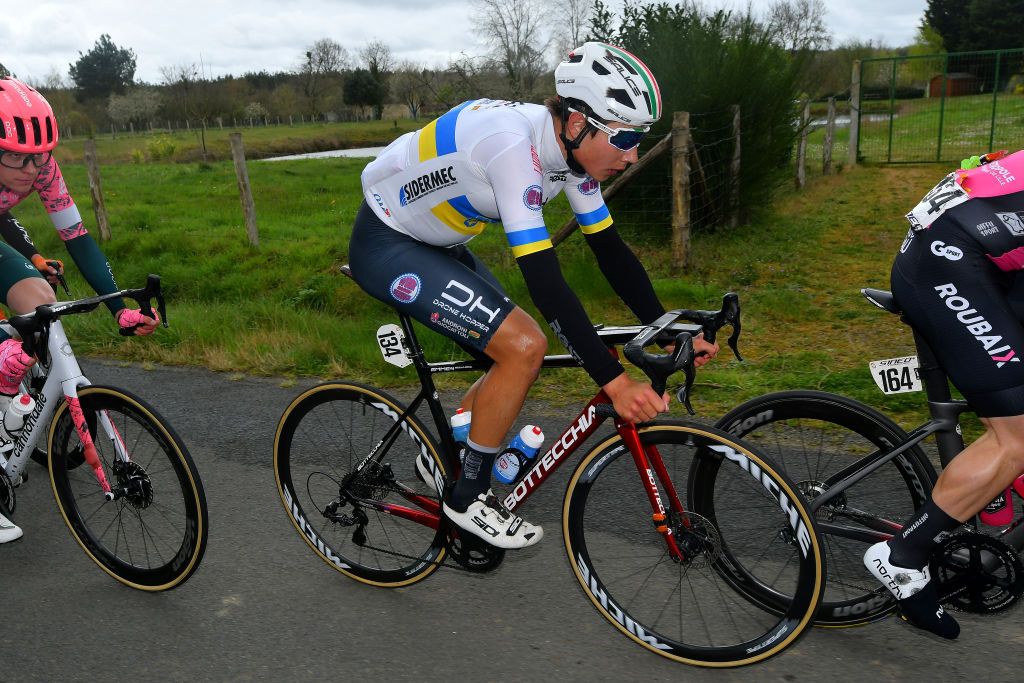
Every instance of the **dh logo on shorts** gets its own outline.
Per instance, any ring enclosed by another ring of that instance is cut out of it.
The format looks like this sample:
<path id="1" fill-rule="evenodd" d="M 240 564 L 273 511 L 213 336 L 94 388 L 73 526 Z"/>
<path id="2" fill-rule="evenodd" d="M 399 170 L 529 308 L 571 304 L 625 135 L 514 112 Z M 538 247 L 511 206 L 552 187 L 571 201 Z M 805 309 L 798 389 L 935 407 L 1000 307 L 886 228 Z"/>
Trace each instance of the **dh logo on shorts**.
<path id="1" fill-rule="evenodd" d="M 413 303 L 421 292 L 422 282 L 419 276 L 413 273 L 407 273 L 397 277 L 392 283 L 390 287 L 390 293 L 393 298 L 402 303 Z"/>

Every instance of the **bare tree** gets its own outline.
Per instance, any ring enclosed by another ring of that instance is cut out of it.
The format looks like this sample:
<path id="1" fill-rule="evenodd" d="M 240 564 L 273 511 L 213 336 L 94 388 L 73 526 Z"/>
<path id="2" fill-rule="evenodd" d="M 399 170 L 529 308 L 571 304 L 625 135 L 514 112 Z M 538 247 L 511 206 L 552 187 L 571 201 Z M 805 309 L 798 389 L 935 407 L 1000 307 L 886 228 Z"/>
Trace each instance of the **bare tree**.
<path id="1" fill-rule="evenodd" d="M 136 122 L 141 126 L 152 120 L 161 104 L 161 98 L 156 89 L 148 87 L 139 87 L 128 91 L 123 95 L 112 93 L 108 101 L 107 110 L 108 116 L 114 121 L 121 123 Z"/>
<path id="2" fill-rule="evenodd" d="M 594 5 L 593 0 L 549 0 L 551 4 L 551 10 L 555 24 L 563 27 L 554 35 L 559 61 L 571 50 L 583 44 L 587 35 Z"/>
<path id="3" fill-rule="evenodd" d="M 493 52 L 493 58 L 505 75 L 512 99 L 519 99 L 531 93 L 538 77 L 545 68 L 543 55 L 551 41 L 542 32 L 546 17 L 546 7 L 538 0 L 473 0 L 477 24 Z"/>
<path id="4" fill-rule="evenodd" d="M 352 67 L 352 61 L 347 50 L 333 39 L 325 38 L 316 41 L 306 49 L 298 70 L 302 80 L 303 93 L 306 97 L 310 114 L 316 117 L 323 113 L 323 101 L 327 92 L 333 88 L 340 91 L 340 73 Z"/>
<path id="5" fill-rule="evenodd" d="M 425 75 L 429 70 L 419 66 L 410 61 L 403 61 L 398 66 L 391 80 L 392 90 L 397 98 L 408 107 L 410 115 L 414 120 L 418 118 L 420 110 L 424 103 L 430 96 L 430 91 L 427 85 Z"/>
<path id="6" fill-rule="evenodd" d="M 197 133 L 200 137 L 203 159 L 207 158 L 208 151 L 205 136 L 207 126 L 224 107 L 223 92 L 204 72 L 208 68 L 201 62 L 161 67 L 160 72 L 169 92 L 173 106 L 188 120 L 197 121 L 200 125 L 197 129 Z"/>
<path id="7" fill-rule="evenodd" d="M 825 23 L 826 8 L 822 0 L 778 0 L 769 8 L 768 19 L 769 27 L 775 34 L 783 46 L 790 51 L 811 50 L 820 50 L 828 48 L 831 43 L 832 36 Z"/>
<path id="8" fill-rule="evenodd" d="M 382 102 L 387 97 L 390 77 L 395 68 L 394 58 L 389 47 L 379 39 L 375 39 L 366 45 L 359 53 L 362 62 L 372 78 L 379 85 Z M 383 103 L 374 105 L 374 118 L 379 120 L 382 115 Z"/>

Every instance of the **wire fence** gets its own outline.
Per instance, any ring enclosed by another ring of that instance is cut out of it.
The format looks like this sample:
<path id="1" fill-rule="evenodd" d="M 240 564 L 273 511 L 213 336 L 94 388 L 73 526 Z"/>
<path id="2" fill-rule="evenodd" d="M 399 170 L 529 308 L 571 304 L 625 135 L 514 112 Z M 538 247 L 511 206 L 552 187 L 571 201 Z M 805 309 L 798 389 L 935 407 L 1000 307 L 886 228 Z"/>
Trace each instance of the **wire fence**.
<path id="1" fill-rule="evenodd" d="M 861 61 L 858 157 L 864 161 L 889 163 L 949 161 L 995 149 L 1019 146 L 1024 132 L 1024 49 L 868 59 Z"/>
<path id="2" fill-rule="evenodd" d="M 732 217 L 735 183 L 732 178 L 731 169 L 736 142 L 734 134 L 732 109 L 720 111 L 690 114 L 690 134 L 692 143 L 688 157 L 689 173 L 689 218 L 690 230 L 709 231 L 726 225 Z M 630 184 L 628 193 L 618 195 L 609 202 L 609 208 L 618 223 L 646 232 L 659 234 L 669 229 L 673 209 L 672 200 L 674 179 L 671 154 L 667 153 L 655 162 Z M 641 156 L 667 136 L 649 136 L 642 144 L 640 151 Z"/>

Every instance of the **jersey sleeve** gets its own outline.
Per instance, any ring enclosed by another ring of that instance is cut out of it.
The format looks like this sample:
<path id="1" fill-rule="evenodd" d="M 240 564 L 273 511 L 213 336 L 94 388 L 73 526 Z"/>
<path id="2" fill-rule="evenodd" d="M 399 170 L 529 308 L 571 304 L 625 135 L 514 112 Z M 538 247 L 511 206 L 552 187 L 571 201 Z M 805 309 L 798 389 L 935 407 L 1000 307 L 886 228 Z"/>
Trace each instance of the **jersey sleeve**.
<path id="1" fill-rule="evenodd" d="M 488 140 L 487 147 L 504 145 L 504 149 L 497 152 L 483 150 L 484 145 L 478 145 L 489 160 L 483 168 L 494 192 L 497 209 L 509 243 L 516 258 L 553 248 L 543 217 L 543 179 L 540 161 L 535 148 L 528 138 L 506 133 Z"/>
<path id="2" fill-rule="evenodd" d="M 41 170 L 34 186 L 54 226 L 63 241 L 68 241 L 87 233 L 78 209 L 68 191 L 64 179 L 57 163 L 52 158 Z"/>
<path id="3" fill-rule="evenodd" d="M 582 179 L 569 175 L 565 187 L 565 194 L 582 232 L 588 235 L 597 233 L 611 226 L 613 222 L 610 213 L 601 193 L 600 182 L 588 176 Z"/>

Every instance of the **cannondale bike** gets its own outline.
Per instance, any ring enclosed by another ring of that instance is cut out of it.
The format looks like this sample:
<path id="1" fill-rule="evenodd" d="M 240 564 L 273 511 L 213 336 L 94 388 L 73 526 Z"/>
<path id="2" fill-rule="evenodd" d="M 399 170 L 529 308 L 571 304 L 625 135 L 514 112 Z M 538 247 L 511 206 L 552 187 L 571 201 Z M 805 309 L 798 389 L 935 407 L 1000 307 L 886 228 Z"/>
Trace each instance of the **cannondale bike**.
<path id="1" fill-rule="evenodd" d="M 763 454 L 717 429 L 669 418 L 635 425 L 617 417 L 607 396 L 600 391 L 501 496 L 504 507 L 515 512 L 606 420 L 613 419 L 615 431 L 583 454 L 569 480 L 562 507 L 562 531 L 569 564 L 587 599 L 617 630 L 646 649 L 679 662 L 714 667 L 746 665 L 777 654 L 796 641 L 812 621 L 824 589 L 824 557 L 815 524 L 797 487 Z M 277 427 L 272 458 L 280 497 L 295 528 L 310 549 L 334 570 L 363 583 L 380 587 L 402 587 L 422 581 L 444 565 L 471 572 L 491 572 L 501 565 L 505 552 L 460 531 L 441 515 L 441 498 L 460 472 L 457 449 L 432 380 L 434 373 L 482 370 L 483 365 L 473 360 L 433 363 L 426 361 L 409 317 L 400 313 L 400 325 L 383 325 L 376 338 L 386 361 L 415 368 L 422 389 L 408 405 L 372 386 L 342 381 L 324 383 L 299 394 L 286 409 Z M 625 344 L 624 355 L 647 374 L 660 394 L 671 374 L 683 369 L 688 377 L 680 395 L 687 405 L 694 374 L 692 338 L 702 327 L 676 321 L 700 317 L 708 340 L 728 320 L 738 337 L 739 309 L 733 294 L 722 311 L 671 311 L 649 326 L 599 328 L 598 333 L 610 349 Z M 579 367 L 571 355 L 546 356 L 543 367 Z M 672 354 L 648 354 L 643 346 L 656 342 L 677 344 Z M 418 456 L 428 461 L 433 480 L 421 482 L 414 465 Z M 424 404 L 429 410 L 433 431 L 416 414 Z"/>
<path id="2" fill-rule="evenodd" d="M 836 627 L 862 625 L 882 618 L 896 610 L 896 600 L 863 568 L 862 557 L 868 546 L 891 537 L 929 497 L 938 475 L 920 443 L 932 435 L 943 467 L 965 448 L 958 416 L 971 410 L 965 401 L 952 399 L 946 374 L 926 341 L 914 330 L 916 356 L 870 362 L 873 379 L 885 393 L 926 390 L 930 419 L 908 434 L 885 415 L 859 401 L 820 391 L 785 391 L 758 397 L 737 407 L 717 421 L 717 426 L 764 450 L 789 474 L 814 511 L 828 557 L 828 586 L 816 623 Z M 1007 505 L 1015 506 L 1012 523 L 995 528 L 972 522 L 940 543 L 931 556 L 931 572 L 945 605 L 955 610 L 983 614 L 1002 612 L 1017 603 L 1024 591 L 1024 566 L 1018 553 L 1024 545 L 1024 480 L 1017 481 Z M 888 291 L 865 289 L 861 291 L 870 302 L 892 314 L 902 314 Z"/>
<path id="3" fill-rule="evenodd" d="M 199 568 L 208 539 L 208 511 L 202 481 L 185 446 L 168 423 L 142 399 L 120 388 L 90 384 L 79 366 L 61 322 L 63 316 L 89 312 L 105 301 L 121 297 L 137 301 L 144 314 L 152 316 L 151 300 L 155 299 L 164 326 L 168 320 L 158 277 L 150 275 L 146 286 L 88 298 L 39 306 L 33 313 L 11 317 L 3 327 L 21 338 L 26 354 L 37 356 L 39 367 L 27 385 L 36 405 L 18 432 L 0 440 L 0 505 L 8 515 L 16 510 L 16 490 L 27 481 L 26 465 L 30 457 L 44 457 L 57 506 L 74 539 L 99 567 L 122 584 L 144 591 L 163 591 L 181 585 Z M 36 449 L 45 434 L 46 450 Z"/>

